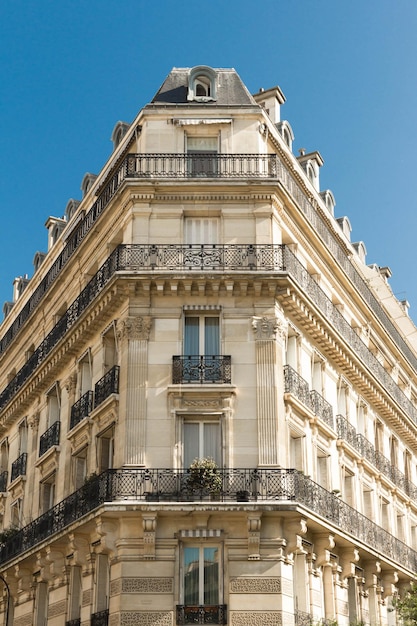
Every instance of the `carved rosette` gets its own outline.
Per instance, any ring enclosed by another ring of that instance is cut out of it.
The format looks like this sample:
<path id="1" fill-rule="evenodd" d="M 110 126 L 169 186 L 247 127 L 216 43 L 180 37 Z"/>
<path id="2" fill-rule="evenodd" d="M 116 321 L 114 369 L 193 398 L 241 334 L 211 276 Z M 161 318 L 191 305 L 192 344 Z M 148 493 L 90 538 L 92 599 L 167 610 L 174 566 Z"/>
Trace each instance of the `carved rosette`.
<path id="1" fill-rule="evenodd" d="M 117 337 L 119 341 L 128 340 L 142 340 L 147 341 L 149 338 L 152 320 L 148 315 L 143 317 L 127 317 L 118 321 L 117 324 L 116 331 Z"/>

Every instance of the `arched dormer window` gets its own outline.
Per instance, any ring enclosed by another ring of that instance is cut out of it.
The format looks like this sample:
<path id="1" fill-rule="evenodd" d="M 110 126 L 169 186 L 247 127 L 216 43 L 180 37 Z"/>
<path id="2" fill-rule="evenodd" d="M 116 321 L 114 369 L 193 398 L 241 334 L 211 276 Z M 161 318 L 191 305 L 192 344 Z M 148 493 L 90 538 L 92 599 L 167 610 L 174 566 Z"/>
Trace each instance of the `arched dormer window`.
<path id="1" fill-rule="evenodd" d="M 279 132 L 287 146 L 292 152 L 292 146 L 294 139 L 294 134 L 292 130 L 291 126 L 288 121 L 284 120 L 277 123 L 276 126 Z"/>
<path id="2" fill-rule="evenodd" d="M 86 173 L 83 178 L 81 185 L 81 189 L 83 194 L 83 197 L 85 197 L 97 178 L 97 175 L 95 174 L 90 173 Z"/>
<path id="3" fill-rule="evenodd" d="M 112 132 L 111 139 L 113 143 L 113 149 L 115 150 L 118 146 L 128 130 L 130 126 L 127 122 L 118 121 L 115 126 Z"/>
<path id="4" fill-rule="evenodd" d="M 190 101 L 197 101 L 204 102 L 216 100 L 216 74 L 214 70 L 207 66 L 199 66 L 192 69 L 189 76 L 188 94 L 187 99 Z"/>
<path id="5" fill-rule="evenodd" d="M 80 204 L 80 201 L 74 199 L 70 199 L 67 204 L 65 211 L 65 214 L 67 222 L 69 222 L 77 210 Z"/>
<path id="6" fill-rule="evenodd" d="M 320 197 L 321 196 L 325 204 L 327 209 L 331 215 L 334 215 L 334 209 L 336 204 L 335 199 L 332 192 L 330 190 L 326 190 L 321 192 L 320 193 Z"/>

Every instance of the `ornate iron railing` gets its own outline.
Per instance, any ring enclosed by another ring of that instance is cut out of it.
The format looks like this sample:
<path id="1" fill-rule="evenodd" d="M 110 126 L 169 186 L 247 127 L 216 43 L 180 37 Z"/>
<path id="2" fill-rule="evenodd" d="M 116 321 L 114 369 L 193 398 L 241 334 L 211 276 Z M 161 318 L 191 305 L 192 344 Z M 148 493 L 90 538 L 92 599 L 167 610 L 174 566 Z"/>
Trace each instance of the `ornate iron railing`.
<path id="1" fill-rule="evenodd" d="M 197 154 L 177 153 L 138 153 L 127 155 L 127 178 L 189 178 L 198 177 L 235 179 L 244 178 L 264 178 L 277 176 L 277 154 L 224 154 L 202 153 Z"/>
<path id="2" fill-rule="evenodd" d="M 405 492 L 409 496 L 417 500 L 417 487 L 396 467 L 379 451 L 375 449 L 374 445 L 366 438 L 362 434 L 358 434 L 353 426 L 342 416 L 338 414 L 337 419 L 337 431 L 338 437 L 346 441 L 380 472 L 390 479 L 394 484 Z"/>
<path id="3" fill-rule="evenodd" d="M 85 393 L 78 401 L 73 404 L 71 408 L 70 421 L 70 429 L 74 428 L 77 424 L 90 414 L 92 410 L 93 406 L 93 392 L 90 390 Z"/>
<path id="4" fill-rule="evenodd" d="M 245 245 L 239 244 L 149 244 L 142 245 L 128 244 L 120 248 L 119 263 L 130 270 L 193 271 L 281 271 L 284 264 L 284 245 L 266 244 L 262 245 L 250 244 Z"/>
<path id="5" fill-rule="evenodd" d="M 55 421 L 40 438 L 39 451 L 39 456 L 41 456 L 49 449 L 53 446 L 59 445 L 60 433 L 60 421 Z"/>
<path id="6" fill-rule="evenodd" d="M 173 384 L 190 384 L 231 383 L 231 356 L 227 355 L 215 355 L 205 356 L 193 355 L 191 356 L 173 356 Z"/>
<path id="7" fill-rule="evenodd" d="M 417 552 L 350 506 L 334 494 L 325 489 L 294 469 L 235 469 L 219 468 L 218 471 L 222 478 L 222 490 L 216 493 L 215 498 L 220 501 L 263 502 L 274 502 L 284 507 L 286 502 L 303 507 L 329 522 L 337 529 L 377 551 L 382 555 L 417 573 Z M 158 469 L 109 470 L 89 480 L 85 485 L 13 535 L 0 546 L 0 564 L 4 563 L 60 531 L 104 503 L 117 502 L 192 502 L 211 499 L 210 489 L 194 491 L 189 488 L 189 470 Z"/>
<path id="8" fill-rule="evenodd" d="M 198 606 L 178 605 L 176 607 L 176 622 L 177 626 L 183 626 L 187 624 L 198 624 L 202 625 L 207 624 L 223 625 L 227 624 L 227 605 L 202 605 Z"/>
<path id="9" fill-rule="evenodd" d="M 66 621 L 65 626 L 80 626 L 81 624 L 81 618 L 77 618 L 75 619 L 71 619 L 73 620 Z"/>
<path id="10" fill-rule="evenodd" d="M 322 395 L 315 390 L 310 391 L 309 388 L 308 382 L 304 379 L 289 365 L 284 365 L 284 388 L 286 393 L 290 393 L 297 397 L 304 405 L 314 412 L 314 414 L 324 421 L 328 425 L 332 428 L 334 428 L 333 410 L 331 404 L 324 399 Z"/>
<path id="11" fill-rule="evenodd" d="M 7 491 L 8 477 L 8 471 L 5 470 L 0 473 L 0 493 L 3 493 Z"/>
<path id="12" fill-rule="evenodd" d="M 291 366 L 285 364 L 284 369 L 284 389 L 286 393 L 290 393 L 297 397 L 300 401 L 311 409 L 310 394 L 309 386 L 306 380 L 301 377 Z"/>
<path id="13" fill-rule="evenodd" d="M 310 393 L 310 403 L 313 410 L 316 416 L 320 417 L 326 424 L 332 428 L 334 428 L 333 410 L 331 404 L 324 399 L 317 391 L 313 390 Z"/>
<path id="14" fill-rule="evenodd" d="M 11 481 L 14 481 L 17 477 L 26 475 L 27 459 L 27 453 L 23 453 L 12 463 L 11 472 Z"/>
<path id="15" fill-rule="evenodd" d="M 91 620 L 90 622 L 91 626 L 108 626 L 109 616 L 109 611 L 107 608 L 106 610 L 100 611 L 95 613 L 91 615 Z"/>
<path id="16" fill-rule="evenodd" d="M 295 626 L 313 626 L 314 621 L 313 620 L 313 616 L 309 613 L 297 610 L 296 610 L 294 614 L 294 620 Z"/>
<path id="17" fill-rule="evenodd" d="M 94 399 L 94 409 L 98 406 L 106 399 L 112 394 L 117 394 L 119 391 L 119 374 L 120 370 L 119 366 L 114 366 L 95 384 Z"/>

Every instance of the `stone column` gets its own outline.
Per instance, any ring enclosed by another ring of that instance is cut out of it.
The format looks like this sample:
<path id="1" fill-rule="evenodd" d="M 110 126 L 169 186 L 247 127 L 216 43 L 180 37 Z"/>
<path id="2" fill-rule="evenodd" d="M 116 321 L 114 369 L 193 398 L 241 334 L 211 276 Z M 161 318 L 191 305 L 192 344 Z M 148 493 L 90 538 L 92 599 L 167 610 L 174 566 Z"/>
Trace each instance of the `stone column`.
<path id="1" fill-rule="evenodd" d="M 125 427 L 124 431 L 125 437 L 125 449 L 123 465 L 145 465 L 146 417 L 146 392 L 148 357 L 148 342 L 151 325 L 151 317 L 127 317 L 118 321 L 117 328 L 122 367 L 122 377 L 124 376 L 124 389 L 120 389 L 121 394 L 125 393 Z M 127 370 L 123 372 L 124 366 Z"/>
<path id="2" fill-rule="evenodd" d="M 270 466 L 285 465 L 285 458 L 279 458 L 279 445 L 278 440 L 280 415 L 284 417 L 283 393 L 279 394 L 279 388 L 278 381 L 283 381 L 282 341 L 285 335 L 285 323 L 276 317 L 253 317 L 252 326 L 255 334 L 256 352 L 257 412 L 258 436 L 258 461 L 260 466 Z"/>

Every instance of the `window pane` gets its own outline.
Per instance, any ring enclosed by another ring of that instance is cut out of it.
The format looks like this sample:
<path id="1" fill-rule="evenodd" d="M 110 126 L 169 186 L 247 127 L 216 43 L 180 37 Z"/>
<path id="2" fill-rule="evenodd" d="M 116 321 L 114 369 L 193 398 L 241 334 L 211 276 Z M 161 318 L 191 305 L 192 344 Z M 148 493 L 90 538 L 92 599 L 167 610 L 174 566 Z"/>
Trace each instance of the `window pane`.
<path id="1" fill-rule="evenodd" d="M 184 547 L 184 605 L 200 605 L 199 598 L 199 548 L 195 547 Z"/>
<path id="2" fill-rule="evenodd" d="M 204 548 L 204 605 L 217 605 L 219 602 L 219 562 L 218 564 L 219 553 L 218 549 L 213 547 L 214 548 Z"/>
<path id="3" fill-rule="evenodd" d="M 199 423 L 194 423 L 184 422 L 184 466 L 189 467 L 194 459 L 200 457 L 199 440 Z"/>
<path id="4" fill-rule="evenodd" d="M 202 425 L 204 428 L 204 447 L 203 456 L 212 458 L 219 466 L 221 464 L 220 453 L 220 442 L 219 431 L 220 431 L 218 423 L 205 423 Z"/>
<path id="5" fill-rule="evenodd" d="M 184 355 L 188 356 L 191 355 L 199 355 L 199 317 L 185 317 L 185 326 L 184 349 Z"/>
<path id="6" fill-rule="evenodd" d="M 219 317 L 205 317 L 205 355 L 220 355 L 219 344 Z"/>

